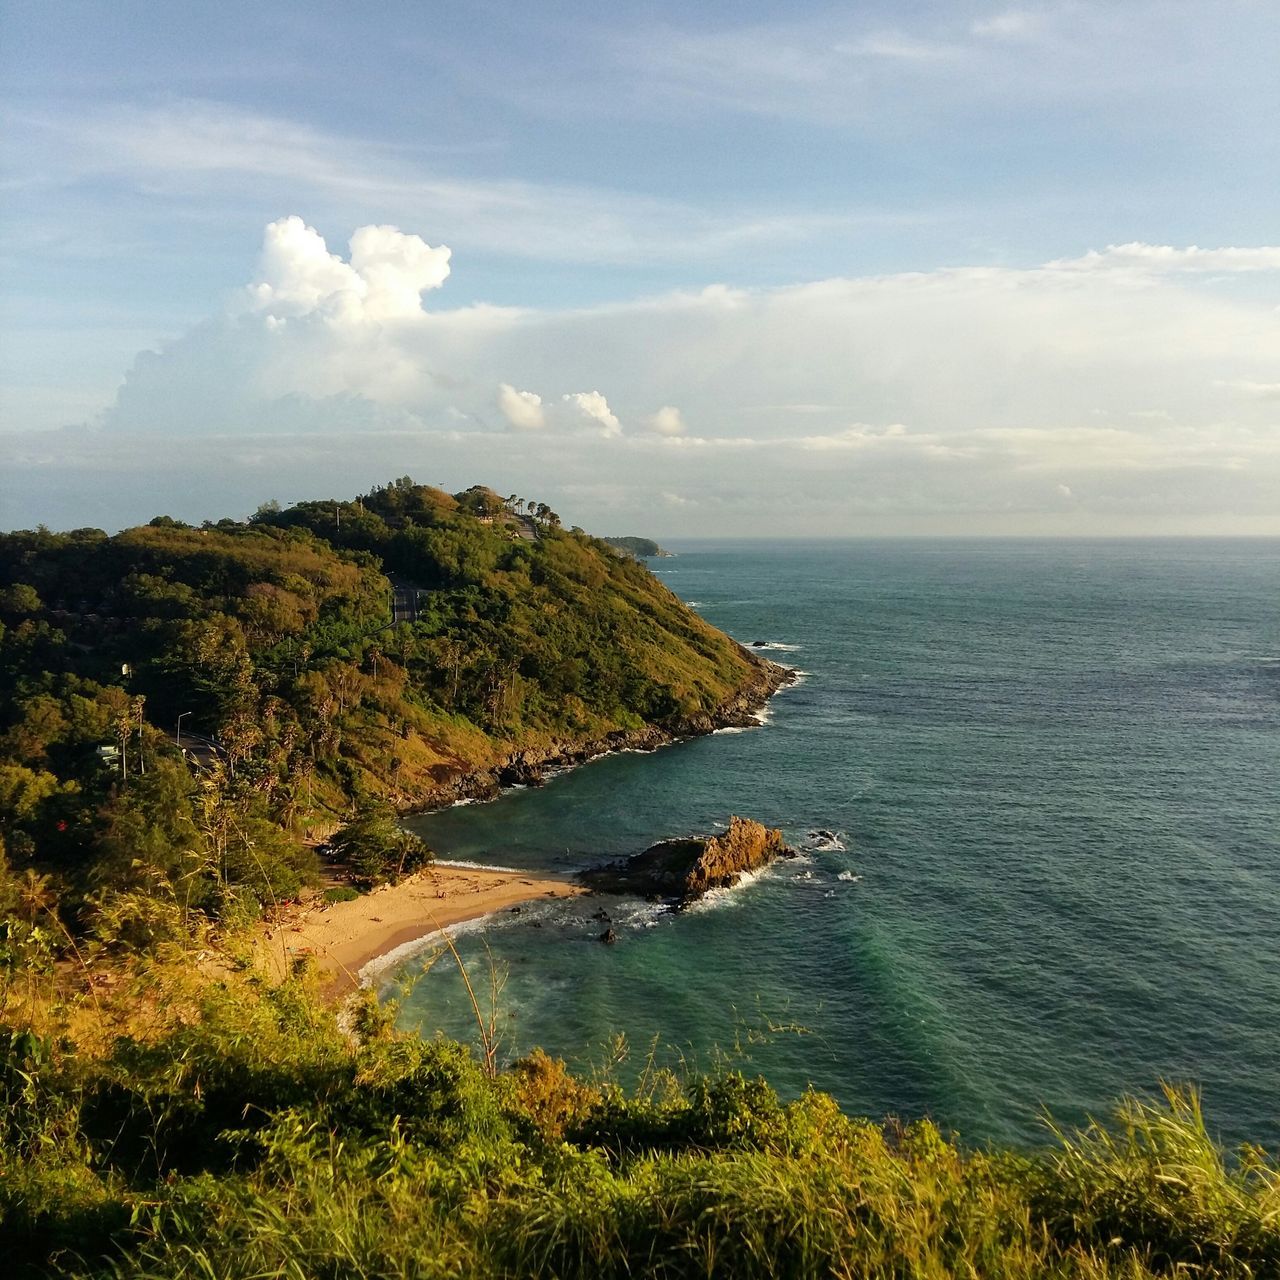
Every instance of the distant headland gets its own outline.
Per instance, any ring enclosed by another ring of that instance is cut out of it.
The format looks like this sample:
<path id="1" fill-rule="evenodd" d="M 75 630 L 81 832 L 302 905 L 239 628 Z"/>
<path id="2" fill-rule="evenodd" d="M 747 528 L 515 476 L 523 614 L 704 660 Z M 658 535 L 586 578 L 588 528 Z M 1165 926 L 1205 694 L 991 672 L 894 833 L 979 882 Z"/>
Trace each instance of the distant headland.
<path id="1" fill-rule="evenodd" d="M 668 558 L 675 554 L 663 548 L 656 542 L 650 539 L 634 536 L 601 537 L 600 541 L 617 550 L 636 559 L 659 558 Z"/>

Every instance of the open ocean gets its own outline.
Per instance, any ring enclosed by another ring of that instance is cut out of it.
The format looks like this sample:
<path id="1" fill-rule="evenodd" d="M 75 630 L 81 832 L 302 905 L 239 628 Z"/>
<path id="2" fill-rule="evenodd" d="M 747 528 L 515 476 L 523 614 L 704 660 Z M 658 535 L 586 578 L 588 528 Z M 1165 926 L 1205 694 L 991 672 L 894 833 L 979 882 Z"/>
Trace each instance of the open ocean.
<path id="1" fill-rule="evenodd" d="M 763 727 L 596 761 L 537 788 L 411 820 L 442 858 L 558 872 L 638 851 L 662 837 L 713 830 L 734 812 L 780 826 L 805 855 L 677 916 L 636 901 L 585 899 L 502 914 L 457 935 L 467 962 L 503 966 L 506 1057 L 538 1044 L 578 1065 L 604 1060 L 611 1035 L 625 1031 L 637 1062 L 657 1036 L 665 1054 L 709 1064 L 716 1046 L 790 1096 L 812 1082 L 857 1114 L 929 1115 L 969 1140 L 1039 1141 L 1043 1108 L 1069 1123 L 1167 1079 L 1202 1084 L 1211 1127 L 1224 1139 L 1280 1147 L 1280 548 L 1278 540 L 1100 541 L 676 542 L 677 558 L 650 562 L 661 579 L 713 623 L 744 642 L 770 640 L 768 655 L 807 674 L 770 704 Z M 401 1024 L 467 1038 L 475 1029 L 449 960 L 407 990 Z M 600 906 L 612 912 L 619 944 L 600 945 Z M 813 830 L 837 832 L 839 848 L 814 849 Z M 423 962 L 409 957 L 397 974 L 411 977 Z"/>

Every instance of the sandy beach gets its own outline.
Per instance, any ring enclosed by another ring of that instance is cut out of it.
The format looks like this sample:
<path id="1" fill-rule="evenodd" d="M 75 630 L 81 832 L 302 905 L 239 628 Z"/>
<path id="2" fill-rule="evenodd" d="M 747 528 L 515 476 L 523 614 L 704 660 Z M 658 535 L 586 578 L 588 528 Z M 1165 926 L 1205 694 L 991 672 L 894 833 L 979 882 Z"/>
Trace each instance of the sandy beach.
<path id="1" fill-rule="evenodd" d="M 517 871 L 493 871 L 474 868 L 436 865 L 393 886 L 383 886 L 355 900 L 331 904 L 315 903 L 286 912 L 263 927 L 258 946 L 260 962 L 277 977 L 282 976 L 296 959 L 309 955 L 331 980 L 331 992 L 338 996 L 358 986 L 360 969 L 382 955 L 437 930 L 536 899 L 575 896 L 586 890 L 566 879 L 531 876 Z"/>

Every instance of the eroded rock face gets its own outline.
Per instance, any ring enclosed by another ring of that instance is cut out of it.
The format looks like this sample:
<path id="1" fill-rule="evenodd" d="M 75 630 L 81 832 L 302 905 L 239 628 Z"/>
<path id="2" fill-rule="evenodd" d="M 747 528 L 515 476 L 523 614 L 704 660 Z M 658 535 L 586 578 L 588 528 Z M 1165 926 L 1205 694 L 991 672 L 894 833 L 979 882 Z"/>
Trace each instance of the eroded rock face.
<path id="1" fill-rule="evenodd" d="M 778 829 L 770 829 L 753 820 L 732 816 L 727 830 L 722 835 L 684 838 L 660 842 L 631 858 L 582 873 L 581 880 L 590 888 L 600 892 L 630 893 L 673 900 L 683 904 L 697 899 L 713 889 L 733 887 L 743 875 L 763 867 L 779 856 L 794 856 Z"/>

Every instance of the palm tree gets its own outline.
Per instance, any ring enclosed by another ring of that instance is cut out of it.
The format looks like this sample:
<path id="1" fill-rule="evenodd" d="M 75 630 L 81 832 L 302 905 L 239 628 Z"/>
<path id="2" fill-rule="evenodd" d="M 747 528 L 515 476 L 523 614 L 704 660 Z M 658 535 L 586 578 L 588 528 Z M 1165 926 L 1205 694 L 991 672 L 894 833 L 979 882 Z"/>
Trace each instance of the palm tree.
<path id="1" fill-rule="evenodd" d="M 17 913 L 27 924 L 34 924 L 39 917 L 51 911 L 55 904 L 56 898 L 50 877 L 27 868 L 17 886 Z"/>

